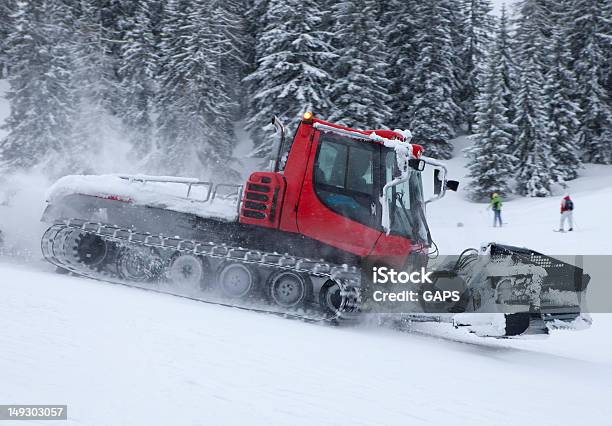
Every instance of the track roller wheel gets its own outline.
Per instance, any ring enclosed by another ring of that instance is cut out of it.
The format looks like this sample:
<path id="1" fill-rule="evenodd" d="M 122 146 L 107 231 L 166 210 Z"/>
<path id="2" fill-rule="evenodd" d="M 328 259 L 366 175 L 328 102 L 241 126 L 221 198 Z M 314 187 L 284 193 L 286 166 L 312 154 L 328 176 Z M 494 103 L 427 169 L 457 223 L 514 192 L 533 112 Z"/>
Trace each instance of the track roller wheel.
<path id="1" fill-rule="evenodd" d="M 275 304 L 284 308 L 295 308 L 304 304 L 305 300 L 307 300 L 312 292 L 312 285 L 308 277 L 298 273 L 289 271 L 279 271 L 271 275 L 269 282 L 269 294 L 270 298 Z"/>
<path id="2" fill-rule="evenodd" d="M 243 299 L 255 293 L 257 287 L 258 281 L 257 273 L 246 265 L 235 262 L 228 262 L 222 265 L 217 276 L 217 284 L 225 296 L 232 298 Z"/>
<path id="3" fill-rule="evenodd" d="M 109 250 L 107 243 L 100 236 L 85 233 L 78 236 L 75 241 L 74 251 L 76 256 L 79 261 L 88 266 L 93 268 L 102 264 L 107 257 Z"/>
<path id="4" fill-rule="evenodd" d="M 174 284 L 183 285 L 192 289 L 203 290 L 206 286 L 206 278 L 210 269 L 207 262 L 203 259 L 195 255 L 182 253 L 178 252 L 172 257 L 169 264 L 167 273 L 170 282 Z"/>
<path id="5" fill-rule="evenodd" d="M 116 266 L 119 277 L 125 280 L 135 282 L 147 282 L 156 279 L 159 275 L 162 268 L 162 263 L 160 258 L 155 250 L 137 247 L 125 247 L 117 254 Z"/>
<path id="6" fill-rule="evenodd" d="M 341 292 L 340 286 L 336 282 L 332 280 L 328 280 L 322 287 L 319 293 L 319 304 L 322 310 L 328 314 L 333 315 L 337 313 L 343 306 L 344 301 Z"/>

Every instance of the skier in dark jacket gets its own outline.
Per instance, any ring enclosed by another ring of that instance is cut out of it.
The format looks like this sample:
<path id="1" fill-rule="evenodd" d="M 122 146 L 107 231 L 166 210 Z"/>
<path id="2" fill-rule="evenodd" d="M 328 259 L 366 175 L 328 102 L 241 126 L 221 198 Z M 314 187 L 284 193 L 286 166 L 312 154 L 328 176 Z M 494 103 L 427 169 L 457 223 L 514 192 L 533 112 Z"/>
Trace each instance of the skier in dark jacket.
<path id="1" fill-rule="evenodd" d="M 494 214 L 493 228 L 494 227 L 496 227 L 496 224 L 499 223 L 499 227 L 503 226 L 502 225 L 501 211 L 502 205 L 502 200 L 498 193 L 494 193 L 491 198 L 491 203 L 490 201 L 489 207 L 493 210 Z"/>
<path id="2" fill-rule="evenodd" d="M 568 231 L 573 231 L 573 210 L 574 206 L 572 201 L 569 195 L 566 195 L 563 199 L 561 203 L 561 208 L 560 210 L 561 214 L 559 231 L 562 232 L 564 231 L 564 227 L 565 221 L 569 221 L 569 227 Z"/>

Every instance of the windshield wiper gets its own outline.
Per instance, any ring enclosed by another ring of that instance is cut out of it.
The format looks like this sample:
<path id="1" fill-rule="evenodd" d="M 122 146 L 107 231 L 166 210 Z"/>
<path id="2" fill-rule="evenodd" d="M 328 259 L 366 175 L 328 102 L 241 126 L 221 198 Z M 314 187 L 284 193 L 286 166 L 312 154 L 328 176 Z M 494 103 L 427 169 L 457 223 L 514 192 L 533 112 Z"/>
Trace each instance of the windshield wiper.
<path id="1" fill-rule="evenodd" d="M 428 225 L 423 207 L 424 203 L 420 203 L 418 207 L 420 217 L 425 228 L 427 236 L 427 244 L 430 245 L 432 244 L 432 240 L 430 230 L 428 226 Z"/>
<path id="2" fill-rule="evenodd" d="M 418 220 L 410 220 L 411 219 L 415 219 L 409 213 L 404 204 L 403 199 L 403 193 L 399 194 L 398 192 L 397 198 L 404 213 L 407 219 L 409 219 L 412 228 L 412 238 L 416 238 L 416 241 L 425 243 L 429 245 L 432 243 L 430 232 L 422 206 L 422 204 L 414 203 L 418 204 L 419 216 L 422 221 L 426 231 L 427 237 L 427 242 L 422 238 L 419 231 L 419 225 Z"/>

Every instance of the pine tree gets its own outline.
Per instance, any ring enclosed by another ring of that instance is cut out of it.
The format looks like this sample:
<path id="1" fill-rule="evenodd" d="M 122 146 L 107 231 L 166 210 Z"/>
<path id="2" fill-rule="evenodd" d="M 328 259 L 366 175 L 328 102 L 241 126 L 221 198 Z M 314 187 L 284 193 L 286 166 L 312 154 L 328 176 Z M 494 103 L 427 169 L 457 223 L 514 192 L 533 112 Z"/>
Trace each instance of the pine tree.
<path id="1" fill-rule="evenodd" d="M 391 81 L 389 92 L 393 95 L 389 104 L 392 111 L 391 123 L 394 128 L 408 128 L 411 119 L 408 107 L 412 101 L 411 81 L 413 77 L 414 66 L 417 58 L 418 48 L 415 43 L 416 35 L 416 11 L 419 0 L 391 0 L 385 3 L 388 9 L 381 19 L 387 23 L 384 27 L 384 41 L 387 47 L 388 57 L 388 69 L 387 76 Z"/>
<path id="2" fill-rule="evenodd" d="M 610 88 L 605 86 L 607 81 L 606 72 L 610 65 L 605 63 L 610 54 L 610 40 L 612 36 L 612 18 L 609 13 L 611 8 L 607 2 L 602 0 L 575 0 L 571 6 L 571 16 L 570 21 L 573 25 L 568 36 L 570 42 L 574 60 L 573 67 L 577 77 L 577 88 L 576 92 L 582 112 L 578 117 L 581 124 L 581 132 L 579 144 L 582 151 L 584 161 L 589 162 L 608 164 L 612 164 L 612 99 L 610 99 Z"/>
<path id="3" fill-rule="evenodd" d="M 604 49 L 604 61 L 602 69 L 602 87 L 608 88 L 608 95 L 612 86 L 612 50 L 611 46 L 612 42 L 609 41 L 612 36 L 612 2 L 606 1 L 601 4 L 602 25 L 602 30 L 600 33 L 603 37 L 608 39 L 608 47 Z"/>
<path id="4" fill-rule="evenodd" d="M 376 2 L 372 0 L 348 0 L 337 3 L 333 8 L 337 21 L 334 36 L 336 51 L 339 57 L 334 61 L 334 82 L 331 86 L 331 102 L 333 106 L 330 115 L 331 120 L 351 127 L 364 128 L 384 128 L 390 124 L 391 114 L 389 89 L 391 82 L 386 76 L 387 66 L 385 50 L 379 24 L 374 18 L 378 12 Z"/>
<path id="5" fill-rule="evenodd" d="M 516 115 L 514 98 L 517 75 L 516 64 L 513 55 L 513 50 L 512 40 L 509 33 L 507 15 L 505 5 L 503 3 L 495 42 L 499 55 L 501 77 L 503 82 L 502 89 L 502 96 L 507 117 L 509 122 L 513 122 Z"/>
<path id="6" fill-rule="evenodd" d="M 62 0 L 46 0 L 42 2 L 17 1 L 14 16 L 14 30 L 9 36 L 6 43 L 8 55 L 11 59 L 11 72 L 9 78 L 10 89 L 7 94 L 11 107 L 10 115 L 4 126 L 8 133 L 5 139 L 0 142 L 0 164 L 8 169 L 29 168 L 40 164 L 52 173 L 56 172 L 55 164 L 72 156 L 71 137 L 71 120 L 73 113 L 73 102 L 71 86 L 71 66 L 67 44 L 71 34 L 66 24 L 67 8 Z"/>
<path id="7" fill-rule="evenodd" d="M 472 127 L 474 122 L 475 106 L 475 102 L 479 94 L 480 78 L 484 64 L 485 52 L 486 47 L 490 42 L 492 35 L 493 20 L 490 14 L 492 8 L 489 0 L 461 0 L 461 7 L 466 23 L 463 28 L 464 42 L 461 52 L 462 79 L 461 86 L 461 102 L 462 110 L 466 120 L 468 132 L 472 134 Z"/>
<path id="8" fill-rule="evenodd" d="M 13 30 L 13 24 L 11 16 L 14 12 L 15 8 L 14 0 L 4 0 L 0 5 L 0 79 L 6 78 L 9 64 L 9 58 L 7 54 L 8 45 L 7 42 L 9 36 Z"/>
<path id="9" fill-rule="evenodd" d="M 161 34 L 163 30 L 163 23 L 165 12 L 167 5 L 167 0 L 148 0 L 148 7 L 150 18 L 150 24 L 152 29 L 153 35 L 154 44 L 157 48 L 161 43 Z"/>
<path id="10" fill-rule="evenodd" d="M 114 72 L 116 73 L 120 65 L 119 59 L 121 55 L 122 44 L 125 37 L 125 19 L 134 15 L 137 5 L 137 1 L 131 0 L 80 0 L 87 2 L 89 7 L 93 8 L 97 21 L 100 26 L 99 32 L 104 36 L 99 40 L 104 50 L 109 57 Z M 121 101 L 118 99 L 111 99 L 113 106 L 115 101 Z M 149 4 L 152 0 L 146 0 Z"/>
<path id="11" fill-rule="evenodd" d="M 516 159 L 512 154 L 515 128 L 508 119 L 508 112 L 505 105 L 504 94 L 507 89 L 507 83 L 505 79 L 506 65 L 504 58 L 506 46 L 503 37 L 503 24 L 501 24 L 500 31 L 481 75 L 482 89 L 475 103 L 476 104 L 474 145 L 467 151 L 469 175 L 472 179 L 470 190 L 472 197 L 477 200 L 483 200 L 496 192 L 504 196 L 510 194 L 513 177 L 515 169 Z"/>
<path id="12" fill-rule="evenodd" d="M 233 179 L 237 177 L 231 166 L 231 157 L 234 141 L 231 119 L 234 105 L 228 97 L 220 61 L 219 45 L 214 20 L 218 19 L 205 0 L 170 0 L 168 6 L 162 37 L 161 56 L 161 66 L 159 79 L 160 89 L 156 104 L 159 113 L 157 142 L 159 151 L 153 160 L 156 167 L 169 173 L 185 173 L 207 178 L 213 175 L 220 179 Z"/>
<path id="13" fill-rule="evenodd" d="M 216 54 L 219 59 L 219 66 L 223 68 L 224 87 L 227 91 L 227 94 L 234 104 L 232 113 L 235 119 L 239 118 L 239 102 L 243 97 L 241 80 L 247 75 L 251 63 L 249 58 L 252 53 L 252 44 L 248 33 L 249 23 L 244 11 L 248 8 L 247 0 L 212 0 L 210 6 L 212 19 L 211 24 L 214 29 Z"/>
<path id="14" fill-rule="evenodd" d="M 153 122 L 152 115 L 156 90 L 155 83 L 158 61 L 153 31 L 154 29 L 148 0 L 137 0 L 134 4 L 134 13 L 125 19 L 125 32 L 124 41 L 121 45 L 121 63 L 118 73 L 121 79 L 122 99 L 120 116 L 124 123 L 136 155 L 140 158 L 151 152 L 153 145 Z"/>
<path id="15" fill-rule="evenodd" d="M 122 90 L 116 74 L 117 60 L 111 52 L 108 42 L 109 33 L 103 24 L 103 14 L 96 0 L 83 0 L 80 4 L 80 9 L 76 18 L 71 55 L 73 59 L 73 70 L 72 77 L 75 90 L 75 114 L 73 118 L 74 134 L 73 151 L 82 168 L 96 170 L 96 156 L 118 137 L 125 134 L 120 119 L 114 116 L 119 108 Z"/>
<path id="16" fill-rule="evenodd" d="M 552 194 L 550 188 L 554 180 L 554 164 L 551 155 L 551 141 L 547 132 L 549 128 L 549 120 L 546 109 L 543 88 L 544 83 L 542 57 L 544 50 L 544 38 L 541 32 L 539 17 L 538 0 L 525 0 L 521 5 L 517 31 L 518 50 L 517 54 L 520 68 L 518 87 L 516 98 L 516 115 L 514 123 L 517 127 L 516 148 L 516 155 L 519 161 L 519 167 L 517 179 L 517 188 L 520 194 L 540 197 Z"/>
<path id="17" fill-rule="evenodd" d="M 259 61 L 264 54 L 263 47 L 258 41 L 268 25 L 268 14 L 269 0 L 245 0 L 245 35 L 244 40 L 246 45 L 244 58 L 247 64 L 244 69 L 245 74 L 243 78 L 240 82 L 241 86 L 241 91 L 244 95 L 240 101 L 242 111 L 246 117 L 251 113 L 250 107 L 251 103 L 249 99 L 255 88 L 244 78 L 257 70 Z"/>
<path id="18" fill-rule="evenodd" d="M 329 72 L 329 61 L 336 58 L 329 41 L 331 34 L 321 29 L 324 14 L 318 0 L 269 0 L 264 20 L 266 24 L 257 41 L 256 52 L 257 68 L 244 79 L 248 87 L 249 98 L 247 127 L 253 137 L 257 156 L 265 158 L 271 154 L 271 137 L 261 128 L 269 123 L 272 116 L 276 115 L 291 128 L 304 111 L 310 110 L 320 116 L 327 116 L 330 108 L 327 87 L 331 84 L 332 78 Z"/>
<path id="19" fill-rule="evenodd" d="M 410 110 L 411 118 L 410 127 L 414 135 L 414 141 L 424 145 L 429 155 L 434 157 L 446 159 L 450 158 L 452 149 L 448 141 L 455 136 L 454 122 L 459 110 L 453 98 L 458 86 L 455 76 L 454 50 L 452 36 L 452 9 L 449 5 L 449 0 L 433 0 L 419 3 L 417 11 L 417 36 L 414 43 L 419 49 L 410 86 L 413 93 L 413 97 Z"/>
<path id="20" fill-rule="evenodd" d="M 454 117 L 453 125 L 455 129 L 463 129 L 467 122 L 468 118 L 466 112 L 462 109 L 464 84 L 467 80 L 466 69 L 463 60 L 463 53 L 465 49 L 467 37 L 467 19 L 461 7 L 461 1 L 454 0 L 447 3 L 448 15 L 448 19 L 450 23 L 450 34 L 452 50 L 451 60 L 452 68 L 452 76 L 454 80 L 454 84 L 452 90 L 452 100 L 457 107 Z"/>
<path id="21" fill-rule="evenodd" d="M 155 102 L 158 113 L 157 124 L 156 149 L 148 160 L 152 169 L 161 170 L 165 173 L 171 173 L 178 169 L 180 162 L 193 158 L 193 151 L 189 151 L 191 141 L 184 141 L 181 147 L 179 136 L 180 129 L 185 129 L 187 125 L 185 118 L 184 106 L 179 104 L 187 91 L 186 83 L 182 74 L 183 68 L 178 66 L 186 60 L 187 40 L 190 35 L 189 26 L 189 16 L 192 0 L 168 0 L 161 25 L 160 43 L 160 65 L 158 79 L 158 91 Z M 186 169 L 183 173 L 187 173 Z"/>
<path id="22" fill-rule="evenodd" d="M 551 155 L 554 166 L 553 173 L 556 181 L 562 182 L 576 178 L 581 164 L 577 148 L 579 137 L 580 124 L 577 117 L 581 113 L 573 95 L 576 89 L 576 82 L 573 74 L 569 67 L 571 58 L 564 28 L 556 27 L 553 31 L 550 58 L 550 67 L 545 77 L 545 84 L 544 89 L 549 118 L 548 135 L 551 140 Z"/>
<path id="23" fill-rule="evenodd" d="M 210 57 L 206 82 L 208 87 L 203 90 L 207 102 L 206 111 L 206 117 L 211 130 L 208 136 L 210 148 L 206 151 L 200 151 L 199 155 L 208 161 L 209 157 L 218 157 L 214 166 L 217 170 L 221 170 L 228 179 L 238 180 L 241 176 L 232 168 L 227 166 L 234 161 L 232 154 L 236 144 L 234 121 L 238 113 L 239 103 L 235 101 L 239 86 L 236 80 L 242 76 L 246 63 L 244 59 L 245 40 L 243 36 L 244 28 L 244 23 L 240 17 L 240 2 L 235 0 L 207 0 L 209 13 L 205 14 L 196 12 L 194 21 L 203 28 L 200 40 L 210 46 Z"/>

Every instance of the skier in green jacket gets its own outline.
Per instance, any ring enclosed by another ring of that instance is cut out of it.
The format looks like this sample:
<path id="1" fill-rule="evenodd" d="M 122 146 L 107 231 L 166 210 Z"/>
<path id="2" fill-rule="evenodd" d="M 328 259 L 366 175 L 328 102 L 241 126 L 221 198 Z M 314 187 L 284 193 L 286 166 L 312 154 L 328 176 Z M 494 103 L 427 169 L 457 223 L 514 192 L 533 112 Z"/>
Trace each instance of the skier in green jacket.
<path id="1" fill-rule="evenodd" d="M 493 227 L 496 227 L 496 224 L 499 223 L 499 227 L 502 227 L 502 220 L 501 216 L 502 200 L 498 193 L 493 193 L 489 206 L 493 211 L 494 212 L 494 216 Z"/>

